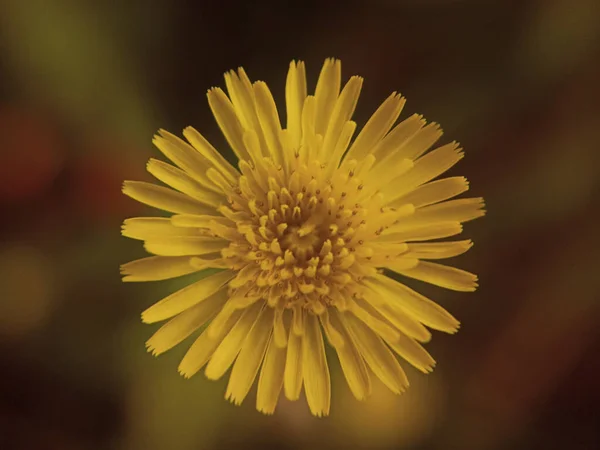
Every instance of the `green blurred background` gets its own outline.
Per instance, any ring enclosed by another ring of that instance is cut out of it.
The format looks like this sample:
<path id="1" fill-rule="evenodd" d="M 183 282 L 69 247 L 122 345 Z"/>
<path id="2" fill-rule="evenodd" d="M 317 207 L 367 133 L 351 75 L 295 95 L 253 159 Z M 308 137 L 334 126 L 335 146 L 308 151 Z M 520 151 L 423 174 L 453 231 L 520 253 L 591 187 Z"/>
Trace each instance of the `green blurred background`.
<path id="1" fill-rule="evenodd" d="M 593 0 L 352 0 L 343 2 L 221 1 L 160 1 L 2 0 L 0 6 L 0 228 L 0 449 L 350 449 L 599 449 L 600 295 L 600 2 Z M 120 224 L 124 217 L 148 214 L 148 210 L 120 194 L 122 179 L 150 179 L 144 172 L 146 159 L 159 155 L 150 143 L 153 132 L 162 127 L 177 133 L 192 124 L 230 157 L 204 98 L 209 86 L 223 85 L 222 72 L 243 65 L 252 79 L 266 80 L 281 103 L 288 62 L 294 58 L 307 61 L 309 83 L 314 86 L 322 61 L 331 55 L 342 59 L 344 79 L 358 73 L 366 79 L 356 118 L 361 124 L 391 91 L 400 90 L 408 99 L 406 110 L 443 124 L 446 142 L 456 139 L 464 145 L 467 157 L 451 172 L 469 177 L 474 196 L 485 196 L 489 211 L 486 218 L 467 225 L 465 236 L 475 240 L 476 246 L 455 264 L 480 274 L 481 288 L 474 294 L 456 294 L 420 284 L 416 286 L 453 312 L 463 323 L 457 336 L 437 334 L 428 346 L 439 367 L 427 377 L 407 367 L 412 388 L 398 398 L 376 384 L 371 400 L 360 404 L 351 397 L 336 362 L 332 362 L 333 394 L 331 418 L 312 418 L 305 403 L 282 401 L 273 417 L 266 417 L 254 411 L 254 393 L 238 408 L 223 400 L 226 381 L 210 382 L 200 375 L 185 381 L 175 369 L 188 343 L 155 360 L 143 346 L 156 327 L 141 324 L 138 313 L 182 284 L 181 280 L 169 283 L 121 284 L 118 264 L 145 255 L 139 243 L 119 237 Z"/>

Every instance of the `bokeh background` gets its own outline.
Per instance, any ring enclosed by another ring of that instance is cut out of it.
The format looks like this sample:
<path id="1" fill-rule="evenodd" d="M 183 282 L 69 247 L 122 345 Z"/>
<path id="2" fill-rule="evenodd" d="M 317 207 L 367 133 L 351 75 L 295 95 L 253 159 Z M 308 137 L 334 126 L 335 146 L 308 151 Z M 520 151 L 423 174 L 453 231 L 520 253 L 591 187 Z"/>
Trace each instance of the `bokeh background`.
<path id="1" fill-rule="evenodd" d="M 4 0 L 0 1 L 0 361 L 0 449 L 290 449 L 600 449 L 600 360 L 600 3 L 596 0 L 367 0 L 286 2 L 230 0 L 178 1 Z M 307 62 L 309 84 L 314 87 L 323 60 L 331 55 L 342 59 L 344 79 L 358 73 L 366 79 L 357 114 L 361 124 L 390 92 L 398 89 L 409 99 L 404 114 L 418 112 L 444 126 L 446 142 L 456 139 L 464 145 L 467 157 L 451 172 L 469 177 L 473 195 L 486 197 L 488 217 L 466 225 L 466 235 L 477 243 L 457 264 L 480 275 L 481 287 L 475 294 L 457 294 L 426 286 L 418 286 L 462 320 L 461 332 L 452 337 L 438 333 L 427 347 L 439 363 L 433 374 L 425 376 L 407 367 L 412 387 L 398 398 L 376 384 L 371 400 L 360 404 L 351 397 L 336 362 L 332 362 L 333 394 L 331 418 L 311 418 L 305 402 L 282 402 L 272 418 L 255 412 L 253 393 L 240 408 L 223 400 L 226 381 L 210 382 L 201 374 L 185 381 L 175 369 L 186 348 L 184 344 L 155 360 L 143 346 L 156 327 L 141 324 L 138 313 L 183 282 L 121 284 L 118 264 L 145 255 L 138 243 L 120 237 L 120 221 L 148 211 L 120 194 L 122 179 L 150 179 L 144 170 L 146 160 L 159 154 L 151 145 L 152 134 L 161 127 L 177 132 L 192 124 L 231 157 L 206 104 L 205 92 L 210 86 L 223 85 L 222 72 L 243 64 L 252 79 L 265 79 L 281 102 L 288 63 L 293 57 Z"/>

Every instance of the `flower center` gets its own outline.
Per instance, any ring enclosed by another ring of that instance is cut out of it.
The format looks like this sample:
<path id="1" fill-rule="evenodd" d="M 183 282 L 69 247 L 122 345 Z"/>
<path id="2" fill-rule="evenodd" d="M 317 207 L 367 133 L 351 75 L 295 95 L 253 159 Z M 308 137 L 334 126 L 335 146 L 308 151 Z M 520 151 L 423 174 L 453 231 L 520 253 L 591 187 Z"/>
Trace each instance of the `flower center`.
<path id="1" fill-rule="evenodd" d="M 245 298 L 265 298 L 272 307 L 281 306 L 288 308 L 303 307 L 319 313 L 329 304 L 345 309 L 348 298 L 360 296 L 363 288 L 360 282 L 363 277 L 375 274 L 382 257 L 389 257 L 399 253 L 400 249 L 378 249 L 375 253 L 373 240 L 398 219 L 399 213 L 392 209 L 381 207 L 382 200 L 376 192 L 369 192 L 357 175 L 361 167 L 353 160 L 345 167 L 329 171 L 315 160 L 309 165 L 300 164 L 284 169 L 266 157 L 259 168 L 243 161 L 239 164 L 242 172 L 237 185 L 231 188 L 228 207 L 221 207 L 221 212 L 236 223 L 237 233 L 226 235 L 232 242 L 222 253 L 230 267 L 238 271 L 236 278 L 230 284 L 232 290 Z"/>
<path id="2" fill-rule="evenodd" d="M 298 226 L 295 226 L 288 228 L 281 239 L 282 249 L 286 250 L 289 249 L 297 260 L 305 260 L 313 257 L 318 249 L 322 246 L 323 240 L 316 232 L 303 235 L 298 231 L 302 228 Z"/>

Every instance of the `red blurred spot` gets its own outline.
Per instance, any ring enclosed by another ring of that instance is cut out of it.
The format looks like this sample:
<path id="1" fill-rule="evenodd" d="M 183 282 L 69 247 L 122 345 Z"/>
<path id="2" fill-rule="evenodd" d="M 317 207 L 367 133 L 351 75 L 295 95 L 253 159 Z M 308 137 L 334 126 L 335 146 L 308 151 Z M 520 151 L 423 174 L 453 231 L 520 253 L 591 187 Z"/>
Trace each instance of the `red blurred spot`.
<path id="1" fill-rule="evenodd" d="M 0 167 L 0 203 L 14 203 L 29 199 L 48 188 L 59 172 L 64 162 L 64 144 L 58 132 L 50 120 L 42 115 L 25 109 L 3 106 L 0 110 L 0 152 L 2 156 Z"/>
<path id="2" fill-rule="evenodd" d="M 72 163 L 73 172 L 70 181 L 70 194 L 75 210 L 80 217 L 94 220 L 109 219 L 138 213 L 144 210 L 144 206 L 126 196 L 121 192 L 123 181 L 127 179 L 140 180 L 148 180 L 150 176 L 144 171 L 145 165 L 139 156 L 139 152 L 117 142 L 92 141 L 87 147 L 80 157 Z"/>

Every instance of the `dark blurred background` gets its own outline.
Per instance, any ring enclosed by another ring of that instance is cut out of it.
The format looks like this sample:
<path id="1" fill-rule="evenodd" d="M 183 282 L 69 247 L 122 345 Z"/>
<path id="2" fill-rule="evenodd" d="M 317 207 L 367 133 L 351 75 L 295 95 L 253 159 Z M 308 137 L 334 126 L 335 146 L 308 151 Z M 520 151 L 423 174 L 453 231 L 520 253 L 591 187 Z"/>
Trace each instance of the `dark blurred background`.
<path id="1" fill-rule="evenodd" d="M 1 0 L 0 5 L 0 227 L 0 449 L 320 449 L 600 449 L 599 413 L 600 333 L 600 4 L 597 0 L 464 0 L 263 1 L 111 2 L 71 0 Z M 391 91 L 398 90 L 409 99 L 403 116 L 416 112 L 444 126 L 446 142 L 456 139 L 464 145 L 467 157 L 451 172 L 469 177 L 473 195 L 486 197 L 488 217 L 467 225 L 465 235 L 477 244 L 455 264 L 480 274 L 481 288 L 474 294 L 457 294 L 422 285 L 418 287 L 462 319 L 461 331 L 454 337 L 437 333 L 429 347 L 439 367 L 427 377 L 407 367 L 412 387 L 398 398 L 377 384 L 370 400 L 361 404 L 351 397 L 336 362 L 332 362 L 333 394 L 331 418 L 312 419 L 304 402 L 281 402 L 273 418 L 256 413 L 252 394 L 240 408 L 223 400 L 226 381 L 210 382 L 201 375 L 185 381 L 175 370 L 188 344 L 183 344 L 157 360 L 145 351 L 144 343 L 156 327 L 141 324 L 138 313 L 183 282 L 121 284 L 118 264 L 145 255 L 138 243 L 119 237 L 122 218 L 149 212 L 120 193 L 122 179 L 150 179 L 144 172 L 145 160 L 159 154 L 151 145 L 152 134 L 161 126 L 176 133 L 192 124 L 231 157 L 208 108 L 204 93 L 210 86 L 223 85 L 222 72 L 243 65 L 253 80 L 266 80 L 281 103 L 289 60 L 305 60 L 312 90 L 325 57 L 342 58 L 344 80 L 357 73 L 366 78 L 357 116 L 360 125 Z"/>

